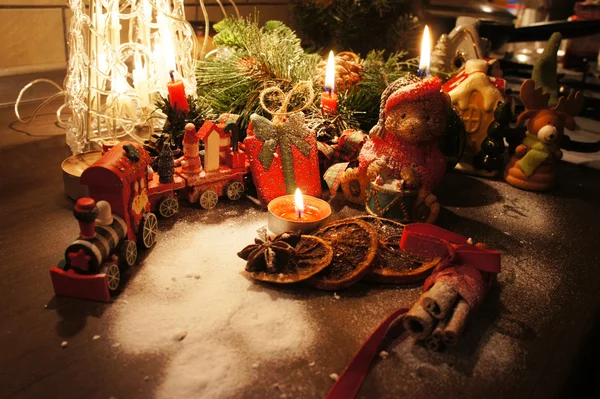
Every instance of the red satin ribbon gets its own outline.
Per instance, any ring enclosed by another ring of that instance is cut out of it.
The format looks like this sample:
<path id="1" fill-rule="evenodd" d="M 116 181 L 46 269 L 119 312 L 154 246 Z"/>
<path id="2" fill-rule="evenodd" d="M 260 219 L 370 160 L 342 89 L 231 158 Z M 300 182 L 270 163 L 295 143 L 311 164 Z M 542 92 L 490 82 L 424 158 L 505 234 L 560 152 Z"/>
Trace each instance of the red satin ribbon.
<path id="1" fill-rule="evenodd" d="M 415 223 L 405 226 L 399 246 L 404 250 L 414 255 L 428 258 L 439 257 L 445 258 L 425 281 L 422 291 L 428 291 L 437 280 L 444 280 L 451 283 L 453 287 L 467 302 L 473 308 L 479 305 L 483 299 L 487 290 L 492 284 L 495 274 L 500 272 L 501 264 L 501 252 L 479 247 L 468 243 L 468 238 L 433 225 L 421 223 Z"/>
<path id="2" fill-rule="evenodd" d="M 401 334 L 404 330 L 401 317 L 409 310 L 406 308 L 402 308 L 397 310 L 387 317 L 366 341 L 356 354 L 328 393 L 325 399 L 350 399 L 355 397 L 359 390 L 371 366 L 373 359 L 377 356 L 381 349 L 381 345 L 385 337 L 393 330 L 394 335 Z"/>
<path id="3" fill-rule="evenodd" d="M 453 275 L 459 275 L 465 278 L 467 282 L 477 286 L 482 278 L 486 285 L 491 284 L 493 274 L 500 272 L 500 252 L 481 248 L 467 243 L 468 239 L 460 235 L 430 224 L 415 223 L 405 226 L 400 243 L 400 247 L 411 254 L 427 258 L 440 257 L 446 258 L 434 271 L 432 275 L 425 281 L 424 291 L 430 288 L 438 277 Z M 372 361 L 381 349 L 381 344 L 388 333 L 393 327 L 394 332 L 399 334 L 403 331 L 402 322 L 402 317 L 409 309 L 401 308 L 392 313 L 370 336 L 356 354 L 328 393 L 325 399 L 351 399 L 356 396 L 371 366 Z"/>
<path id="4" fill-rule="evenodd" d="M 491 273 L 500 273 L 500 252 L 482 248 L 469 244 L 467 238 L 434 225 L 422 223 L 414 223 L 406 226 L 403 231 L 400 243 L 400 247 L 404 250 L 414 255 L 428 258 L 449 256 L 450 260 L 453 265 L 461 264 L 465 265 L 467 264 L 481 271 Z"/>

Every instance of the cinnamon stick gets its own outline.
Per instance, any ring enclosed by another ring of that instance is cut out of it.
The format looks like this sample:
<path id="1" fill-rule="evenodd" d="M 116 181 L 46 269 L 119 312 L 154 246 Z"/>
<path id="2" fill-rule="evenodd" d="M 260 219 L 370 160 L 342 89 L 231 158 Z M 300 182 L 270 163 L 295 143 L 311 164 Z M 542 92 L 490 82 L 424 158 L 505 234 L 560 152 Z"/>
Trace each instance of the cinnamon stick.
<path id="1" fill-rule="evenodd" d="M 422 295 L 420 300 L 423 306 L 431 315 L 437 319 L 444 319 L 451 311 L 455 303 L 458 296 L 457 292 L 450 286 L 444 283 L 436 282 L 430 289 Z"/>
<path id="2" fill-rule="evenodd" d="M 421 305 L 419 300 L 406 314 L 403 320 L 403 324 L 406 330 L 417 339 L 425 339 L 431 334 L 437 322 Z"/>
<path id="3" fill-rule="evenodd" d="M 443 342 L 442 338 L 437 336 L 431 335 L 425 341 L 425 345 L 428 350 L 433 351 L 439 351 L 443 349 Z"/>
<path id="4" fill-rule="evenodd" d="M 450 346 L 455 346 L 458 342 L 458 340 L 463 331 L 470 311 L 470 307 L 464 299 L 460 298 L 457 302 L 453 312 L 444 330 L 443 337 L 443 341 L 445 345 Z"/>
<path id="5" fill-rule="evenodd" d="M 433 331 L 431 336 L 442 341 L 444 337 L 444 330 L 446 327 L 448 320 L 440 320 L 437 324 Z"/>

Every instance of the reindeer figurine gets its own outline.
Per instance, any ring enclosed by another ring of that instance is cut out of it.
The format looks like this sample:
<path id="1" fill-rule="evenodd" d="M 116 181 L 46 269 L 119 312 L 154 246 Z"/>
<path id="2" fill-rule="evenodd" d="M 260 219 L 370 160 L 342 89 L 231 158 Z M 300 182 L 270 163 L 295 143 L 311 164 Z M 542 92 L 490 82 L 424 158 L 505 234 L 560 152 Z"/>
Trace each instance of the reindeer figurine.
<path id="1" fill-rule="evenodd" d="M 527 133 L 521 144 L 517 147 L 514 155 L 506 167 L 504 175 L 506 181 L 513 186 L 526 190 L 535 191 L 543 191 L 551 188 L 555 185 L 556 164 L 562 157 L 562 152 L 559 148 L 561 139 L 564 133 L 564 128 L 575 130 L 575 121 L 573 117 L 578 114 L 583 105 L 583 96 L 581 92 L 572 93 L 567 97 L 560 97 L 556 107 L 549 107 L 550 93 L 542 93 L 542 88 L 535 89 L 535 83 L 531 78 L 522 83 L 519 96 L 527 109 L 517 117 L 517 127 L 521 126 L 527 121 Z"/>

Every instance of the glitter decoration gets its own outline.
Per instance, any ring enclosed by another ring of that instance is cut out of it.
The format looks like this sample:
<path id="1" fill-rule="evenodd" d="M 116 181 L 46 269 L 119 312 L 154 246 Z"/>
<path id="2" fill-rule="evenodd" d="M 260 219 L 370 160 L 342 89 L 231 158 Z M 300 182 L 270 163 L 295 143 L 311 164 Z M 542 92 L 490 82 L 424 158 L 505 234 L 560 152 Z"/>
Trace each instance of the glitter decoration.
<path id="1" fill-rule="evenodd" d="M 141 143 L 155 129 L 160 129 L 164 123 L 164 118 L 149 118 L 155 109 L 154 100 L 158 95 L 166 96 L 170 70 L 184 83 L 186 94 L 195 96 L 196 90 L 194 66 L 197 50 L 196 36 L 192 27 L 185 19 L 184 0 L 91 0 L 68 0 L 72 16 L 68 35 L 69 53 L 68 70 L 65 82 L 66 104 L 73 111 L 67 125 L 67 143 L 75 155 L 87 150 L 91 142 L 101 142 L 107 139 L 118 139 L 127 136 Z"/>
<path id="2" fill-rule="evenodd" d="M 296 147 L 305 157 L 308 157 L 311 147 L 304 139 L 311 131 L 305 126 L 303 113 L 299 113 L 288 116 L 290 117 L 276 118 L 273 122 L 259 115 L 255 114 L 251 115 L 251 122 L 253 125 L 253 132 L 259 140 L 263 141 L 263 146 L 257 158 L 261 163 L 265 170 L 269 169 L 271 165 L 277 149 L 279 147 L 281 155 L 281 160 L 286 186 L 288 189 L 288 193 L 295 191 L 295 177 L 293 168 L 292 149 L 292 145 Z"/>
<path id="3" fill-rule="evenodd" d="M 306 126 L 303 112 L 298 112 L 285 116 L 275 116 L 272 121 L 256 114 L 251 115 L 251 123 L 248 137 L 244 140 L 249 158 L 253 177 L 258 190 L 261 202 L 266 205 L 271 200 L 282 195 L 293 193 L 298 186 L 304 194 L 320 196 L 320 180 L 316 134 Z"/>

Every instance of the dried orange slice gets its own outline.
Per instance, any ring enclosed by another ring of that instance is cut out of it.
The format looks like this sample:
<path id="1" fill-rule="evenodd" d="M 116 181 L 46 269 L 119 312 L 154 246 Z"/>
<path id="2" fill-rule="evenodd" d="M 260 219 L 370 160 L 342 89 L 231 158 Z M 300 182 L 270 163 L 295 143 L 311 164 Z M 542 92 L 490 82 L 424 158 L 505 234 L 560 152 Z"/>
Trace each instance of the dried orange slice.
<path id="1" fill-rule="evenodd" d="M 359 216 L 352 218 L 368 223 L 376 229 L 378 236 L 378 248 L 373 271 L 364 279 L 375 282 L 405 284 L 419 281 L 427 277 L 438 264 L 442 258 L 427 259 L 414 256 L 400 249 L 400 239 L 405 225 L 398 222 L 388 219 L 371 216 Z"/>
<path id="2" fill-rule="evenodd" d="M 257 239 L 255 244 L 248 246 L 237 254 L 247 261 L 246 271 L 251 278 L 262 281 L 283 284 L 293 283 L 305 280 L 320 272 L 330 264 L 333 256 L 333 249 L 322 239 L 308 235 L 299 235 L 292 233 L 283 233 L 271 240 L 263 241 Z"/>
<path id="3" fill-rule="evenodd" d="M 355 219 L 344 219 L 328 224 L 313 234 L 321 238 L 333 248 L 333 259 L 329 267 L 310 279 L 308 283 L 317 288 L 327 290 L 335 290 L 348 287 L 358 281 L 372 269 L 377 251 L 377 232 L 369 223 Z"/>

